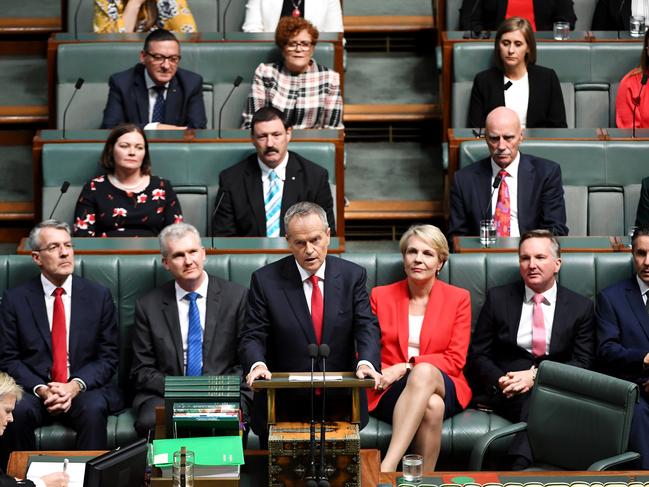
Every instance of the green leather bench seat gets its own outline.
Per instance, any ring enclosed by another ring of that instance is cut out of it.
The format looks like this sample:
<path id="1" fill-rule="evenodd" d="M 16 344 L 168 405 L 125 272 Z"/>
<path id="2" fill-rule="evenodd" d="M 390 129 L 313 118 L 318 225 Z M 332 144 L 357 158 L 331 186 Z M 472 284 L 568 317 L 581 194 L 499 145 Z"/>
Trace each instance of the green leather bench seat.
<path id="1" fill-rule="evenodd" d="M 128 379 L 132 356 L 131 339 L 135 299 L 170 279 L 158 255 L 109 256 L 85 255 L 77 257 L 77 274 L 105 285 L 111 290 L 118 311 L 120 334 L 120 361 L 117 380 L 131 398 Z M 469 289 L 472 297 L 472 316 L 474 323 L 489 287 L 510 282 L 518 277 L 518 260 L 516 254 L 454 254 L 442 270 L 440 278 L 455 285 Z M 565 254 L 559 278 L 560 283 L 591 298 L 603 288 L 632 274 L 631 255 L 626 253 L 606 254 Z M 509 423 L 498 416 L 481 411 L 469 410 L 445 421 L 442 434 L 442 449 L 439 467 L 460 469 L 465 466 L 474 443 L 479 436 Z M 252 271 L 283 256 L 269 255 L 231 255 L 211 255 L 206 264 L 206 271 L 248 287 Z M 358 263 L 366 268 L 368 289 L 404 278 L 400 254 L 343 254 L 342 258 Z M 29 256 L 0 255 L 0 292 L 37 276 L 38 270 Z M 38 446 L 43 449 L 62 450 L 73 448 L 73 433 L 58 424 L 39 429 L 36 433 Z M 134 438 L 132 410 L 127 410 L 109 421 L 109 448 L 125 444 Z M 385 451 L 389 442 L 391 426 L 373 419 L 361 433 L 362 448 L 379 448 Z M 495 450 L 503 452 L 507 444 L 502 444 Z M 255 439 L 251 437 L 251 445 L 255 445 Z"/>
<path id="2" fill-rule="evenodd" d="M 520 147 L 521 152 L 547 158 L 560 164 L 565 193 L 567 216 L 567 223 L 571 235 L 577 236 L 592 235 L 626 235 L 630 227 L 634 225 L 640 191 L 641 180 L 647 175 L 646 154 L 649 149 L 649 142 L 637 141 L 615 141 L 611 142 L 597 141 L 525 140 Z M 488 150 L 484 140 L 465 141 L 460 145 L 459 158 L 459 169 L 488 156 Z"/>
<path id="3" fill-rule="evenodd" d="M 209 143 L 161 142 L 149 144 L 152 162 L 152 173 L 170 180 L 179 197 L 185 220 L 197 227 L 201 235 L 208 235 L 211 226 L 210 217 L 215 206 L 220 172 L 242 160 L 255 151 L 250 143 Z M 60 193 L 61 184 L 65 181 L 70 182 L 70 188 L 61 200 L 55 214 L 57 218 L 72 224 L 76 201 L 83 185 L 102 170 L 98 163 L 104 143 L 89 143 L 44 144 L 42 155 L 42 215 L 49 216 Z M 321 165 L 327 169 L 334 202 L 336 193 L 336 148 L 333 143 L 321 142 L 293 142 L 290 148 L 306 158 Z"/>
<path id="4" fill-rule="evenodd" d="M 73 92 L 76 81 L 80 77 L 86 81 L 77 94 L 67 113 L 66 125 L 68 129 L 91 129 L 100 127 L 109 89 L 108 82 L 110 75 L 134 66 L 138 61 L 143 42 L 83 42 L 60 44 L 57 49 L 56 70 L 56 122 L 57 127 L 61 127 L 65 106 Z M 182 59 L 180 67 L 196 72 L 203 76 L 204 84 L 203 92 L 208 123 L 207 128 L 218 128 L 218 114 L 238 75 L 244 80 L 235 91 L 223 111 L 222 128 L 238 128 L 256 68 L 261 63 L 273 62 L 281 59 L 280 52 L 272 42 L 216 42 L 182 42 L 181 51 Z M 331 68 L 335 66 L 335 47 L 333 42 L 319 42 L 316 47 L 314 57 L 318 62 Z"/>
<path id="5" fill-rule="evenodd" d="M 539 42 L 537 46 L 537 63 L 555 70 L 561 83 L 566 111 L 568 127 L 615 127 L 615 99 L 619 82 L 628 71 L 638 65 L 642 44 L 638 42 L 615 43 L 611 42 L 588 42 L 553 43 Z M 473 79 L 478 72 L 488 69 L 493 63 L 493 43 L 481 42 L 461 42 L 453 44 L 452 103 L 451 123 L 453 127 L 466 127 L 468 122 L 468 111 Z"/>

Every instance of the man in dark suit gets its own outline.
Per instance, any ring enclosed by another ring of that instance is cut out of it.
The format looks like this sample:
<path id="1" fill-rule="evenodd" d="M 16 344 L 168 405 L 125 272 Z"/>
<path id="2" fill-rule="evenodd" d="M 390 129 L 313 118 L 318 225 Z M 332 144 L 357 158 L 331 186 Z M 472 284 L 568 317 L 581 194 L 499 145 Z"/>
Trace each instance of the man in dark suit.
<path id="1" fill-rule="evenodd" d="M 565 203 L 560 166 L 552 161 L 520 153 L 518 149 L 524 137 L 517 114 L 506 107 L 498 107 L 488 114 L 486 125 L 486 139 L 491 157 L 483 159 L 456 172 L 450 192 L 450 211 L 449 236 L 468 235 L 475 236 L 479 234 L 480 220 L 492 218 L 499 221 L 499 213 L 506 219 L 506 229 L 499 236 L 518 236 L 532 229 L 546 229 L 557 235 L 567 235 Z M 493 185 L 500 175 L 501 181 L 498 189 L 492 192 Z"/>
<path id="2" fill-rule="evenodd" d="M 470 382 L 478 401 L 485 401 L 499 414 L 513 422 L 526 421 L 529 392 L 534 383 L 537 365 L 545 359 L 585 368 L 592 367 L 595 350 L 594 312 L 591 300 L 557 284 L 556 276 L 561 266 L 559 243 L 551 233 L 545 230 L 529 231 L 521 237 L 519 247 L 520 273 L 523 281 L 493 288 L 489 290 L 474 331 L 467 361 Z M 517 456 L 515 466 L 519 468 L 529 464 L 532 456 L 525 436 L 515 441 L 510 453 Z"/>
<path id="3" fill-rule="evenodd" d="M 27 393 L 14 412 L 14 420 L 0 440 L 2 454 L 7 455 L 13 450 L 35 450 L 34 429 L 58 420 L 76 430 L 76 448 L 84 450 L 101 450 L 107 447 L 107 415 L 122 408 L 122 396 L 112 381 L 118 362 L 118 346 L 119 342 L 115 308 L 110 292 L 107 288 L 72 274 L 74 269 L 74 254 L 68 225 L 54 220 L 47 220 L 36 226 L 29 235 L 33 261 L 41 270 L 40 276 L 18 287 L 5 291 L 0 308 L 0 369 L 14 377 Z"/>
<path id="4" fill-rule="evenodd" d="M 206 128 L 207 122 L 202 92 L 203 84 L 202 76 L 178 67 L 181 58 L 179 42 L 170 31 L 159 29 L 151 32 L 147 37 L 140 55 L 140 64 L 111 76 L 109 82 L 110 89 L 101 128 L 112 128 L 121 123 L 134 123 L 146 129 L 165 129 Z"/>
<path id="5" fill-rule="evenodd" d="M 642 179 L 640 197 L 637 210 L 635 226 L 639 227 L 649 227 L 649 177 Z"/>
<path id="6" fill-rule="evenodd" d="M 649 226 L 637 228 L 632 239 L 632 250 L 635 273 L 632 277 L 605 289 L 598 295 L 596 311 L 598 348 L 598 363 L 607 373 L 638 384 L 640 392 L 639 402 L 636 404 L 632 421 L 629 443 L 630 450 L 639 452 L 641 456 L 639 468 L 649 470 L 649 382 L 649 307 L 647 303 L 649 288 Z"/>
<path id="7" fill-rule="evenodd" d="M 376 318 L 372 313 L 366 288 L 366 273 L 364 268 L 345 260 L 327 255 L 330 234 L 324 210 L 313 203 L 303 202 L 290 207 L 285 215 L 286 235 L 291 255 L 258 270 L 252 275 L 247 318 L 240 338 L 239 353 L 244 370 L 249 372 L 247 378 L 249 385 L 258 378 L 271 379 L 271 370 L 285 372 L 310 370 L 311 364 L 307 349 L 309 344 L 327 344 L 331 348 L 327 362 L 327 371 L 356 371 L 357 377 L 373 377 L 378 386 L 380 361 L 380 331 Z M 264 394 L 255 394 L 252 427 L 262 439 L 266 433 L 266 404 Z M 289 414 L 305 412 L 304 402 L 293 401 L 294 407 Z M 278 411 L 286 413 L 286 409 L 277 407 Z M 367 415 L 365 400 L 365 423 Z"/>
<path id="8" fill-rule="evenodd" d="M 279 237 L 285 234 L 283 219 L 287 209 L 297 202 L 306 201 L 315 203 L 325 209 L 332 233 L 335 236 L 335 225 L 332 196 L 328 180 L 328 173 L 324 168 L 287 149 L 293 130 L 284 120 L 282 112 L 272 107 L 266 107 L 257 111 L 253 116 L 251 124 L 251 136 L 256 152 L 237 164 L 221 172 L 219 180 L 219 192 L 213 226 L 213 233 L 217 236 L 248 236 L 253 237 L 268 236 Z"/>
<path id="9" fill-rule="evenodd" d="M 159 235 L 163 266 L 173 275 L 174 279 L 137 300 L 135 312 L 135 329 L 133 345 L 134 356 L 131 377 L 136 393 L 134 405 L 137 411 L 136 429 L 141 436 L 145 436 L 155 425 L 155 408 L 164 404 L 164 376 L 201 375 L 243 375 L 237 355 L 237 339 L 245 318 L 248 291 L 243 287 L 208 274 L 204 270 L 206 255 L 197 230 L 189 224 L 181 223 L 167 226 Z M 252 395 L 244 382 L 241 403 L 244 416 L 248 417 Z M 192 293 L 198 294 L 195 300 L 199 321 L 192 323 Z M 194 358 L 200 362 L 193 365 Z M 193 327 L 198 324 L 194 335 Z"/>

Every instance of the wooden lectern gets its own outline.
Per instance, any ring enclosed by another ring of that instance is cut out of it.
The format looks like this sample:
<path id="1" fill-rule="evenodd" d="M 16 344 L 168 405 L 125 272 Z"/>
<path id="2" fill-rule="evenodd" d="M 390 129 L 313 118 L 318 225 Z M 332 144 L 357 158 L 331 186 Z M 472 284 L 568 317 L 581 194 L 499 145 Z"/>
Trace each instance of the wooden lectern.
<path id="1" fill-rule="evenodd" d="M 281 418 L 281 412 L 276 409 L 277 391 L 281 389 L 311 389 L 311 380 L 290 380 L 289 377 L 311 378 L 309 372 L 292 373 L 272 373 L 272 380 L 258 380 L 253 383 L 253 390 L 258 391 L 266 390 L 268 401 L 269 450 L 269 486 L 298 487 L 304 485 L 304 479 L 310 468 L 310 424 L 306 422 L 291 421 L 290 418 Z M 342 380 L 327 380 L 323 383 L 322 373 L 314 373 L 314 386 L 320 389 L 324 386 L 327 390 L 344 388 L 352 390 L 348 414 L 349 420 L 342 420 L 326 415 L 325 428 L 326 455 L 324 472 L 332 487 L 360 487 L 360 446 L 359 425 L 361 420 L 360 399 L 361 389 L 374 386 L 374 379 L 358 379 L 353 372 L 327 372 L 326 377 L 342 376 Z M 320 445 L 320 423 L 316 428 L 316 445 Z M 316 448 L 316 461 L 320 458 L 319 448 Z M 310 406 L 308 402 L 303 405 L 306 411 Z"/>

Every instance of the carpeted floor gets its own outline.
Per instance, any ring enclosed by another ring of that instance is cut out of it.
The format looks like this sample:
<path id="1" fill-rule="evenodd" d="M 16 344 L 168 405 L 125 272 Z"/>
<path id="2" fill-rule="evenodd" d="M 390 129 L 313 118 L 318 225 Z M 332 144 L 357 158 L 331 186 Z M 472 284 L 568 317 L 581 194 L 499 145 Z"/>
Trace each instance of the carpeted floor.
<path id="1" fill-rule="evenodd" d="M 436 103 L 438 90 L 436 67 L 432 57 L 418 56 L 414 54 L 398 53 L 369 53 L 349 52 L 348 57 L 348 65 L 345 77 L 345 103 L 360 104 L 374 103 L 401 104 L 417 104 Z"/>
<path id="2" fill-rule="evenodd" d="M 443 175 L 440 147 L 410 142 L 389 143 L 385 142 L 360 142 L 346 144 L 347 158 L 347 165 L 345 173 L 345 193 L 349 200 L 434 200 L 443 198 Z"/>
<path id="3" fill-rule="evenodd" d="M 3 88 L 0 92 L 0 106 L 33 105 L 47 105 L 47 60 L 38 56 L 23 55 L 17 56 L 0 56 L 0 84 Z"/>

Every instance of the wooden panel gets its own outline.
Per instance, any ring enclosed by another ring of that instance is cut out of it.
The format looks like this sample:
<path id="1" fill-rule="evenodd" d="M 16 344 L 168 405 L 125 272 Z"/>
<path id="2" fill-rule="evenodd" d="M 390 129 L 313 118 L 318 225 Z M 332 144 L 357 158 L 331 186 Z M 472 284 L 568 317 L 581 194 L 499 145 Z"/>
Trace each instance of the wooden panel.
<path id="1" fill-rule="evenodd" d="M 348 220 L 381 219 L 425 219 L 443 216 L 443 205 L 441 201 L 416 200 L 386 200 L 382 201 L 362 200 L 350 201 L 349 205 L 345 209 L 345 218 Z"/>
<path id="2" fill-rule="evenodd" d="M 45 123 L 48 121 L 48 109 L 47 105 L 36 105 L 32 106 L 0 106 L 0 124 L 22 124 Z"/>
<path id="3" fill-rule="evenodd" d="M 394 121 L 419 121 L 439 118 L 442 111 L 440 105 L 434 104 L 345 104 L 344 109 L 344 122 L 371 122 Z"/>
<path id="4" fill-rule="evenodd" d="M 8 18 L 0 18 L 0 34 L 31 34 L 57 32 L 61 30 L 61 21 L 59 17 L 39 18 Z"/>
<path id="5" fill-rule="evenodd" d="M 432 16 L 344 16 L 344 26 L 345 32 L 386 32 L 409 31 L 415 31 L 427 29 L 431 29 L 436 25 Z"/>

